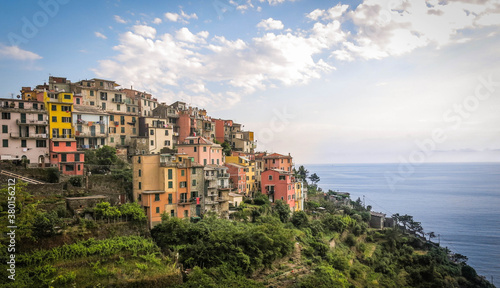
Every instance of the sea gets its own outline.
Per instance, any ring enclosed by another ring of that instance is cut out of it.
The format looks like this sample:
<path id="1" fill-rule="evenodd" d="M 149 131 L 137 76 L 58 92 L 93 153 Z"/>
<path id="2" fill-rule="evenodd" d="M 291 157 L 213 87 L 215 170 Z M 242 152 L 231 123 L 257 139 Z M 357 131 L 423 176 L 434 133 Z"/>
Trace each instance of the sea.
<path id="1" fill-rule="evenodd" d="M 432 240 L 439 243 L 443 247 L 448 247 L 451 251 L 468 257 L 467 263 L 488 280 L 500 287 L 500 163 L 425 163 L 420 165 L 400 164 L 338 164 L 304 165 L 310 174 L 315 173 L 321 178 L 317 185 L 325 191 L 331 190 L 350 193 L 352 201 L 359 197 L 366 205 L 372 205 L 372 211 L 385 213 L 388 217 L 395 213 L 412 215 L 415 221 L 421 222 L 425 232 L 434 232 L 437 237 Z"/>

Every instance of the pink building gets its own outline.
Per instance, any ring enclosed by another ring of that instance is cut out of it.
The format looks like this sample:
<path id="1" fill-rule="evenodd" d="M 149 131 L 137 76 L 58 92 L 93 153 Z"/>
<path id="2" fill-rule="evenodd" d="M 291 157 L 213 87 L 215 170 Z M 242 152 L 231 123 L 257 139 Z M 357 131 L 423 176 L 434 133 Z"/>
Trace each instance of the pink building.
<path id="1" fill-rule="evenodd" d="M 204 165 L 210 164 L 221 165 L 224 163 L 224 157 L 223 153 L 222 148 L 219 144 L 215 144 L 212 142 L 200 136 L 189 136 L 191 137 L 186 137 L 182 144 L 177 145 L 178 153 L 184 153 L 188 155 L 188 157 L 193 157 L 195 162 Z"/>
<path id="2" fill-rule="evenodd" d="M 177 123 L 179 127 L 179 132 L 178 141 L 179 143 L 183 143 L 186 138 L 190 136 L 194 136 L 195 121 L 192 120 L 188 111 L 181 111 L 179 114 L 179 118 L 177 121 Z"/>
<path id="3" fill-rule="evenodd" d="M 77 150 L 77 143 L 75 140 L 69 141 L 56 141 L 50 140 L 50 161 L 52 165 L 57 165 L 61 173 L 67 175 L 84 175 L 84 153 Z"/>
<path id="4" fill-rule="evenodd" d="M 275 169 L 282 170 L 290 172 L 292 172 L 293 163 L 290 154 L 288 156 L 279 154 L 278 153 L 274 153 L 263 157 L 264 163 L 264 170 Z"/>
<path id="5" fill-rule="evenodd" d="M 226 163 L 225 166 L 228 167 L 228 172 L 230 175 L 230 181 L 232 182 L 233 186 L 236 190 L 235 192 L 241 194 L 246 194 L 247 189 L 245 188 L 247 187 L 246 182 L 246 170 L 245 172 L 246 167 L 244 166 L 232 163 Z"/>
<path id="6" fill-rule="evenodd" d="M 291 210 L 293 211 L 295 204 L 295 179 L 291 173 L 287 171 L 280 170 L 274 169 L 269 169 L 261 173 L 261 189 L 262 193 L 268 195 L 271 202 L 275 202 L 277 200 L 281 200 L 288 204 Z"/>

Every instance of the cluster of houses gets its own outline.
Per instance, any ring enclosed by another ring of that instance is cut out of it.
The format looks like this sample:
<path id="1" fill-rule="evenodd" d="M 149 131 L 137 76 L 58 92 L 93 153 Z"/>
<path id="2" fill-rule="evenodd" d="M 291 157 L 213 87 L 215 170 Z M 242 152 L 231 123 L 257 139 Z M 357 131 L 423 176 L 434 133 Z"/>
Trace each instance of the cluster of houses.
<path id="1" fill-rule="evenodd" d="M 50 76 L 48 82 L 33 88 L 23 86 L 18 97 L 0 98 L 1 130 L 0 160 L 22 162 L 28 167 L 57 167 L 62 174 L 79 176 L 86 173 L 84 151 L 91 149 L 96 149 L 106 145 L 115 147 L 119 156 L 131 160 L 133 164 L 133 201 L 137 201 L 144 207 L 151 226 L 159 222 L 163 213 L 176 217 L 198 217 L 210 211 L 228 218 L 230 205 L 235 206 L 240 204 L 243 196 L 254 196 L 256 192 L 266 194 L 272 202 L 283 199 L 293 211 L 303 210 L 304 194 L 303 183 L 293 175 L 294 164 L 291 156 L 257 151 L 253 132 L 241 130 L 243 126 L 230 120 L 216 119 L 209 116 L 206 110 L 193 107 L 178 101 L 170 105 L 161 103 L 149 93 L 121 87 L 114 80 L 94 79 L 72 82 L 66 78 Z M 226 142 L 231 148 L 231 154 L 226 156 L 220 143 Z"/>

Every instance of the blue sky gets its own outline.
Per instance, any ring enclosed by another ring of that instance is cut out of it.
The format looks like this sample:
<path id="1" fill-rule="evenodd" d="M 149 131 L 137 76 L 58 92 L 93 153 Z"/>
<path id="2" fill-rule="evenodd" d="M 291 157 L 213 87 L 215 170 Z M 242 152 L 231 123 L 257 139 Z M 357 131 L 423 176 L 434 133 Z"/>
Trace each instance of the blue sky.
<path id="1" fill-rule="evenodd" d="M 259 149 L 293 154 L 296 163 L 353 163 L 384 162 L 399 163 L 500 161 L 500 54 L 499 50 L 500 2 L 487 0 L 429 1 L 365 0 L 359 1 L 252 0 L 174 1 L 99 1 L 44 0 L 40 1 L 1 1 L 0 49 L 1 97 L 19 94 L 20 87 L 41 84 L 51 75 L 62 76 L 74 81 L 95 77 L 116 80 L 120 85 L 150 92 L 162 102 L 181 100 L 208 110 L 213 117 L 233 119 L 256 133 Z"/>

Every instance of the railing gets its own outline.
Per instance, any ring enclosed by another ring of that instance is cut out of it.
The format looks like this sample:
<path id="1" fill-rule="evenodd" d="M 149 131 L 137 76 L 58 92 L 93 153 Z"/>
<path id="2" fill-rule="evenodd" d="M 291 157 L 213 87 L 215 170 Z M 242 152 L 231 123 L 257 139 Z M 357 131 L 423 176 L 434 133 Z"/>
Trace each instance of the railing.
<path id="1" fill-rule="evenodd" d="M 208 180 L 216 180 L 217 178 L 217 176 L 215 175 L 205 175 L 205 179 Z"/>
<path id="2" fill-rule="evenodd" d="M 219 173 L 218 176 L 220 178 L 229 178 L 230 176 L 230 174 L 228 173 Z"/>
<path id="3" fill-rule="evenodd" d="M 65 135 L 53 135 L 52 138 L 55 139 L 74 139 L 75 135 L 71 134 L 67 134 Z"/>
<path id="4" fill-rule="evenodd" d="M 48 138 L 48 134 L 30 134 L 26 135 L 25 133 L 10 133 L 10 137 L 13 138 L 25 138 L 42 139 L 46 139 Z"/>
<path id="5" fill-rule="evenodd" d="M 44 120 L 41 121 L 37 120 L 28 120 L 22 121 L 19 119 L 17 119 L 16 122 L 17 125 L 48 125 L 48 121 Z"/>

